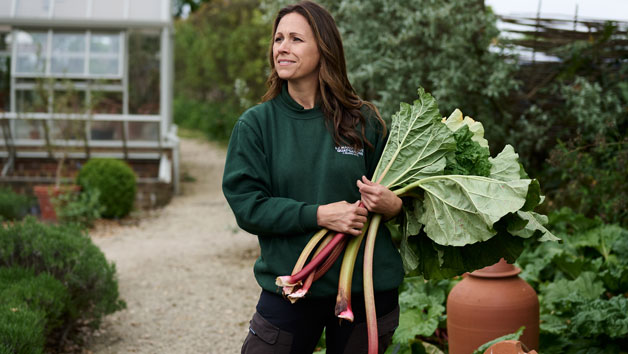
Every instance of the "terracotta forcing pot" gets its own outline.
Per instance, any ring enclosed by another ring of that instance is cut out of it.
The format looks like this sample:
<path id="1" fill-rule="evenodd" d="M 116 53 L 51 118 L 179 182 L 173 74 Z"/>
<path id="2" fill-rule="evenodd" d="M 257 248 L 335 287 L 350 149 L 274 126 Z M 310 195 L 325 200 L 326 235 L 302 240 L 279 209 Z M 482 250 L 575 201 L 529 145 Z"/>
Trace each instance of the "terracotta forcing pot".
<path id="1" fill-rule="evenodd" d="M 525 330 L 519 340 L 529 349 L 538 349 L 539 331 L 539 304 L 537 295 L 530 285 L 518 276 L 521 270 L 501 259 L 497 264 L 470 273 L 452 289 L 447 300 L 447 326 L 450 354 L 469 354 L 483 344 L 494 339 L 517 331 L 521 326 L 525 326 Z"/>

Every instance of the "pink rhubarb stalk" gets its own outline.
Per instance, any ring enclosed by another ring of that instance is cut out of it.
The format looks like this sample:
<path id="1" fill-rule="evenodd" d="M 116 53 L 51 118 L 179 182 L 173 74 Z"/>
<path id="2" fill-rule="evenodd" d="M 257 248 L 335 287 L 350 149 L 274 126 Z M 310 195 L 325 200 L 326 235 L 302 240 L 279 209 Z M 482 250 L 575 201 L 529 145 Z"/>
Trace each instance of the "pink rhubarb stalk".
<path id="1" fill-rule="evenodd" d="M 276 285 L 283 287 L 288 286 L 294 286 L 298 284 L 310 274 L 310 273 L 315 271 L 327 258 L 333 250 L 346 236 L 345 234 L 341 233 L 337 233 L 322 251 L 317 255 L 302 269 L 297 273 L 293 275 L 287 276 L 280 276 L 276 278 Z"/>
<path id="2" fill-rule="evenodd" d="M 313 235 L 306 245 L 302 251 L 293 268 L 292 274 L 296 274 L 301 271 L 311 253 L 317 245 L 322 238 L 328 233 L 328 229 L 322 229 Z M 293 284 L 288 284 L 284 285 L 276 284 L 283 287 L 283 294 L 289 294 L 293 291 L 293 287 L 299 283 L 295 283 Z"/>
<path id="3" fill-rule="evenodd" d="M 349 241 L 345 251 L 339 277 L 338 288 L 335 310 L 335 315 L 340 318 L 353 322 L 354 318 L 351 305 L 351 294 L 352 280 L 355 263 L 359 249 L 366 232 L 369 228 L 369 223 L 368 220 L 362 232 L 359 236 L 354 238 Z"/>
<path id="4" fill-rule="evenodd" d="M 347 243 L 347 238 L 345 238 L 332 252 L 321 266 L 316 270 L 315 275 L 313 281 L 315 281 L 321 278 L 333 265 L 339 257 L 343 252 Z"/>
<path id="5" fill-rule="evenodd" d="M 283 294 L 288 296 L 288 298 L 293 304 L 299 299 L 305 296 L 305 295 L 309 290 L 314 279 L 315 271 L 309 274 L 304 283 L 297 291 L 294 291 L 294 287 L 284 287 L 283 290 Z M 327 235 L 319 245 L 313 255 L 315 258 L 324 248 L 331 241 L 332 237 L 331 235 Z M 287 288 L 291 291 L 286 293 Z"/>
<path id="6" fill-rule="evenodd" d="M 309 290 L 313 282 L 321 278 L 333 265 L 340 255 L 344 250 L 347 243 L 347 239 L 345 238 L 335 247 L 327 258 L 322 264 L 321 266 L 316 269 L 316 271 L 310 273 L 301 287 L 301 288 L 291 294 L 288 295 L 289 300 L 294 303 L 300 298 L 304 297 Z"/>
<path id="7" fill-rule="evenodd" d="M 374 297 L 373 278 L 373 263 L 374 247 L 378 229 L 382 217 L 379 213 L 373 216 L 366 239 L 364 254 L 363 279 L 363 286 L 367 324 L 368 344 L 368 354 L 378 354 L 378 334 L 377 321 Z"/>

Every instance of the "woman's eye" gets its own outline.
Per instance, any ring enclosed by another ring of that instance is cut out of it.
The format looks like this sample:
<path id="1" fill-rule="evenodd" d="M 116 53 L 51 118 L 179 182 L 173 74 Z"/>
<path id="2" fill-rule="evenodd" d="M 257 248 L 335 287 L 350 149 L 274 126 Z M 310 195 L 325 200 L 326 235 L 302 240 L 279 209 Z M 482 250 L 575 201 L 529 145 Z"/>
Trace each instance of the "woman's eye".
<path id="1" fill-rule="evenodd" d="M 278 38 L 275 38 L 274 42 L 279 42 L 283 39 L 280 37 L 276 37 Z"/>
<path id="2" fill-rule="evenodd" d="M 293 37 L 295 38 L 292 40 L 297 41 L 301 41 L 303 40 L 297 37 Z"/>

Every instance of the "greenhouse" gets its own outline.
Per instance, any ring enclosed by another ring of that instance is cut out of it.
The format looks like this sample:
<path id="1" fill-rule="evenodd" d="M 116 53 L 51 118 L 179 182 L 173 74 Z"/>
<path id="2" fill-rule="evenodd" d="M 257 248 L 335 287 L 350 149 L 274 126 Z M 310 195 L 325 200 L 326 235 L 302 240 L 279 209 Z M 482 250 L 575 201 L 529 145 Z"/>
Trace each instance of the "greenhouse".
<path id="1" fill-rule="evenodd" d="M 162 204 L 178 191 L 178 140 L 172 118 L 173 54 L 172 50 L 173 24 L 170 0 L 2 0 L 0 4 L 0 118 L 2 129 L 0 154 L 2 161 L 0 183 L 25 191 L 35 184 L 52 183 L 59 179 L 67 181 L 89 157 L 106 157 L 124 159 L 133 167 L 139 179 L 138 201 L 142 206 Z"/>

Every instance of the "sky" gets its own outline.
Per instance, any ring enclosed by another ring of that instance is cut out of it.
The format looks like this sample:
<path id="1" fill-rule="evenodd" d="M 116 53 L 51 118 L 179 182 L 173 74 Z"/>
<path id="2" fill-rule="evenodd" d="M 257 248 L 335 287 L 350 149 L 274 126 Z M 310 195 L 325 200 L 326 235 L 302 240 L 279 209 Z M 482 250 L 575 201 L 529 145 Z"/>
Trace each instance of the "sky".
<path id="1" fill-rule="evenodd" d="M 523 15 L 532 17 L 536 17 L 539 1 L 541 2 L 541 17 L 561 17 L 574 18 L 577 3 L 578 7 L 578 18 L 583 20 L 590 19 L 607 20 L 628 21 L 628 0 L 485 0 L 485 4 L 491 6 L 498 15 Z"/>

